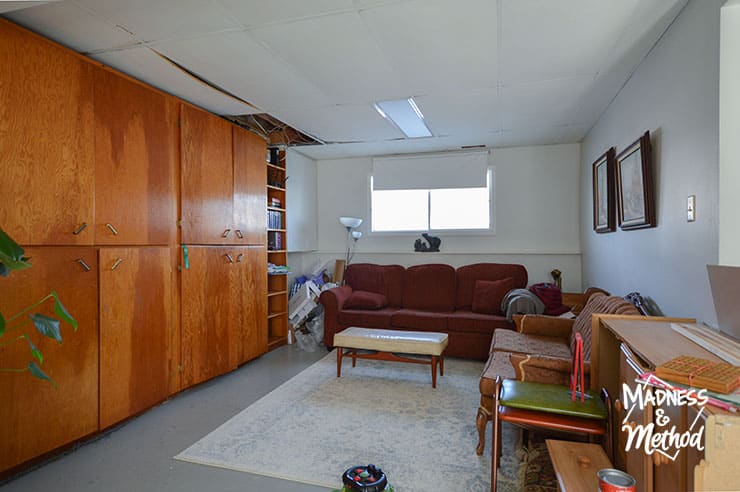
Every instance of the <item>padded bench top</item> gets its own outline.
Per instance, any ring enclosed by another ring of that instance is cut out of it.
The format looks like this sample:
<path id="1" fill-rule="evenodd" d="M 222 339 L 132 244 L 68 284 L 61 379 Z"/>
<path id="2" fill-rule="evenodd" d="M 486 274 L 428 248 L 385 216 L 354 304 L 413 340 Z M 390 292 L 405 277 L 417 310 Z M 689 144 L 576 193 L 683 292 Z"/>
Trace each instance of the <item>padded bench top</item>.
<path id="1" fill-rule="evenodd" d="M 334 345 L 338 347 L 411 354 L 433 355 L 437 356 L 441 355 L 448 344 L 448 335 L 444 333 L 391 330 L 354 327 L 350 327 L 334 335 Z"/>

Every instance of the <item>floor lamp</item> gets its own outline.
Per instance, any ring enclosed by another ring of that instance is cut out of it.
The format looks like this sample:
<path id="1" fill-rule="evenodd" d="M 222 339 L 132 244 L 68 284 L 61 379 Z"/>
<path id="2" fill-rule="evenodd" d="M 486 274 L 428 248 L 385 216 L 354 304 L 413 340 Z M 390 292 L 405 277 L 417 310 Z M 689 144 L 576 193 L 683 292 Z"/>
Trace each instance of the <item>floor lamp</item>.
<path id="1" fill-rule="evenodd" d="M 346 253 L 345 260 L 338 260 L 335 266 L 335 282 L 342 283 L 344 279 L 344 272 L 351 261 L 353 257 L 357 241 L 362 237 L 362 232 L 355 229 L 361 225 L 364 219 L 360 218 L 343 216 L 338 218 L 340 223 L 346 228 Z"/>

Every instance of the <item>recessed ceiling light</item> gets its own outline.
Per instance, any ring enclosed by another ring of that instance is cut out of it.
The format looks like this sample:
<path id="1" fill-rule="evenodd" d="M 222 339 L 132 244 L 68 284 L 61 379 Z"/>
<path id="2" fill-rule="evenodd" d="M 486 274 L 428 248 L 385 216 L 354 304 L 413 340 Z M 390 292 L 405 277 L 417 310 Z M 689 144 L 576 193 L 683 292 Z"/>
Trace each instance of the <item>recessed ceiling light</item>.
<path id="1" fill-rule="evenodd" d="M 375 109 L 381 116 L 389 121 L 397 128 L 409 138 L 431 137 L 432 135 L 424 120 L 424 117 L 412 97 L 405 99 L 386 101 L 381 101 L 374 103 Z"/>

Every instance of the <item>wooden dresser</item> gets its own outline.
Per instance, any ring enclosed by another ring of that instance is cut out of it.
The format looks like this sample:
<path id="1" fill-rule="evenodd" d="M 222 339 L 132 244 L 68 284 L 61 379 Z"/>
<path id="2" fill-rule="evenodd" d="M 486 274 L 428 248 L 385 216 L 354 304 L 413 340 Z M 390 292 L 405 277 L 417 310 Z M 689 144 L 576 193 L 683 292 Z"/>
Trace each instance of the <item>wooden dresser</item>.
<path id="1" fill-rule="evenodd" d="M 649 371 L 679 355 L 689 355 L 719 362 L 718 357 L 671 329 L 670 322 L 693 322 L 693 320 L 673 320 L 665 318 L 647 318 L 606 315 L 594 315 L 593 323 L 591 371 L 591 388 L 607 388 L 614 402 L 615 466 L 626 471 L 635 477 L 638 483 L 637 491 L 647 492 L 694 491 L 694 469 L 704 457 L 704 452 L 688 447 L 681 449 L 674 461 L 656 452 L 651 455 L 646 453 L 643 446 L 639 449 L 625 450 L 628 433 L 622 430 L 623 421 L 633 406 L 625 422 L 631 427 L 655 423 L 655 433 L 662 432 L 675 425 L 679 433 L 691 428 L 693 433 L 704 426 L 708 417 L 712 415 L 732 415 L 725 411 L 707 404 L 695 424 L 698 407 L 667 405 L 645 405 L 642 409 L 623 401 L 622 383 L 626 383 L 634 390 L 638 384 L 634 382 L 639 373 Z M 736 461 L 740 456 L 740 443 L 735 442 L 725 452 Z M 728 483 L 728 490 L 740 490 L 740 483 Z M 702 433 L 701 440 L 703 445 L 707 433 Z M 659 417 L 666 425 L 659 425 Z"/>

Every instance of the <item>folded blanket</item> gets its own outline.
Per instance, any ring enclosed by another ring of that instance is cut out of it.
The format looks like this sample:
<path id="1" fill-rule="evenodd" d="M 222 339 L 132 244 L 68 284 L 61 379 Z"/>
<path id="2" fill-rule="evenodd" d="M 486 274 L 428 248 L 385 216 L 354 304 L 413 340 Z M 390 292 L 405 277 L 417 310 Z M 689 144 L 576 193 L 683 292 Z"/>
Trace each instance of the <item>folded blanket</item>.
<path id="1" fill-rule="evenodd" d="M 545 309 L 545 305 L 539 297 L 527 289 L 521 288 L 509 291 L 503 298 L 501 306 L 501 311 L 505 313 L 508 320 L 512 320 L 513 314 L 542 314 Z"/>

